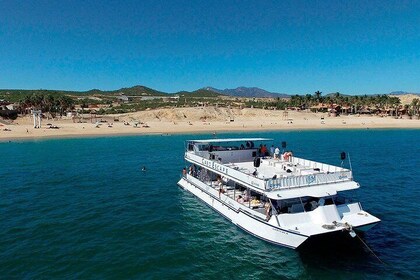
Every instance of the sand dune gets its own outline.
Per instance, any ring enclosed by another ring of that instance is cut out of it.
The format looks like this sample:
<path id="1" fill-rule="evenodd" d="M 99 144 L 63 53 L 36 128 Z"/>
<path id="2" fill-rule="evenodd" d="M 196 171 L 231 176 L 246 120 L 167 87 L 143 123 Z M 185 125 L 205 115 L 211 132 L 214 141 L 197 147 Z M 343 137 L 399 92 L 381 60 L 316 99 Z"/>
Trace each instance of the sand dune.
<path id="1" fill-rule="evenodd" d="M 396 119 L 392 117 L 364 116 L 348 116 L 330 117 L 324 113 L 316 113 L 289 111 L 287 117 L 282 110 L 269 110 L 245 108 L 241 109 L 220 108 L 208 106 L 210 107 L 179 108 L 150 110 L 126 114 L 103 116 L 99 126 L 96 121 L 86 118 L 83 123 L 75 123 L 70 119 L 43 119 L 43 126 L 39 129 L 33 128 L 33 121 L 31 116 L 22 117 L 11 123 L 3 121 L 0 127 L 0 139 L 7 140 L 21 138 L 68 137 L 77 137 L 103 135 L 144 134 L 159 133 L 192 133 L 226 131 L 286 130 L 305 129 L 336 129 L 359 128 L 367 129 L 374 128 L 420 128 L 420 120 L 408 119 Z M 60 129 L 49 129 L 46 123 L 51 123 Z"/>

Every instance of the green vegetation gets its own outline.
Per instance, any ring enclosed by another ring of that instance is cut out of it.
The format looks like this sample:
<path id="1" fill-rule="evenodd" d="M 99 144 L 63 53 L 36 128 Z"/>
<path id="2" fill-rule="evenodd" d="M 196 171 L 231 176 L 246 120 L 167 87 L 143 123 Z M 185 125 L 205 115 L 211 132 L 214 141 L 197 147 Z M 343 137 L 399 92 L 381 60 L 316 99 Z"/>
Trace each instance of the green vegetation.
<path id="1" fill-rule="evenodd" d="M 72 109 L 74 105 L 74 99 L 66 95 L 59 93 L 54 94 L 50 93 L 35 93 L 22 96 L 20 100 L 18 101 L 21 113 L 29 113 L 25 111 L 29 108 L 39 109 L 45 112 L 49 112 L 54 116 L 57 112 L 61 115 L 65 114 L 68 109 Z"/>
<path id="2" fill-rule="evenodd" d="M 306 109 L 310 109 L 316 106 L 322 105 L 329 108 L 332 108 L 336 106 L 345 107 L 349 107 L 353 108 L 355 112 L 363 108 L 379 108 L 383 109 L 392 108 L 397 108 L 400 104 L 400 99 L 397 97 L 392 97 L 388 95 L 369 95 L 357 96 L 343 95 L 338 92 L 333 94 L 330 94 L 326 96 L 321 96 L 322 92 L 318 91 L 313 94 L 314 95 L 308 94 L 304 96 L 298 95 L 291 96 L 290 100 L 287 103 L 289 107 L 296 107 L 303 110 Z M 279 108 L 285 105 L 283 100 L 279 100 L 271 105 Z"/>
<path id="3" fill-rule="evenodd" d="M 400 105 L 400 98 L 387 95 L 374 95 L 352 96 L 340 94 L 339 92 L 322 96 L 322 92 L 317 91 L 312 94 L 300 95 L 295 95 L 288 98 L 244 98 L 227 96 L 205 89 L 201 89 L 191 92 L 183 91 L 172 94 L 166 93 L 142 86 L 133 87 L 110 91 L 104 91 L 96 89 L 82 92 L 51 90 L 0 90 L 0 100 L 7 103 L 15 103 L 19 105 L 18 111 L 23 114 L 28 113 L 30 109 L 40 109 L 44 112 L 48 112 L 54 115 L 58 114 L 62 115 L 71 110 L 76 110 L 87 113 L 93 110 L 100 114 L 108 114 L 125 113 L 160 108 L 208 106 L 215 106 L 237 108 L 249 108 L 278 109 L 313 110 L 318 111 L 318 109 L 329 110 L 339 107 L 347 108 L 348 112 L 357 113 L 361 111 L 370 111 L 374 112 L 391 110 L 397 114 L 397 110 L 402 110 L 411 115 L 419 115 L 419 99 L 413 99 L 413 103 L 404 107 Z"/>

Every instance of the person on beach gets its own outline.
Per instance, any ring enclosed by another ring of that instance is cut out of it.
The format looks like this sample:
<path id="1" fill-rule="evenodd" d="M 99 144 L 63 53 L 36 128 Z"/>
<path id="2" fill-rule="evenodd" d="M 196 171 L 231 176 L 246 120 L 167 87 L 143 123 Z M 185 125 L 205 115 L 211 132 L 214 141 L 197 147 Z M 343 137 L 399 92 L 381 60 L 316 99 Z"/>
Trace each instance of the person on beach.
<path id="1" fill-rule="evenodd" d="M 270 155 L 273 156 L 274 156 L 274 153 L 275 149 L 273 144 L 270 148 Z"/>

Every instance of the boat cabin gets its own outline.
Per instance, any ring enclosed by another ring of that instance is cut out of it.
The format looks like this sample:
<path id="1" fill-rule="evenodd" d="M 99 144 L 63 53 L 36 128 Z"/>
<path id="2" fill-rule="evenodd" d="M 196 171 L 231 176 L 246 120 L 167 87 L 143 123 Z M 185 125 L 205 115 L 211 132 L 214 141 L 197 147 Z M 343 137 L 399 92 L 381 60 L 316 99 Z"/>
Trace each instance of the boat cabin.
<path id="1" fill-rule="evenodd" d="M 188 174 L 213 189 L 220 198 L 227 197 L 250 209 L 265 215 L 274 214 L 307 212 L 315 210 L 319 205 L 339 205 L 345 203 L 345 199 L 338 196 L 337 192 L 356 188 L 360 186 L 352 180 L 352 175 L 350 170 L 326 164 L 298 158 L 288 151 L 280 151 L 279 147 L 272 147 L 272 139 L 262 138 L 245 138 L 243 139 L 227 139 L 193 140 L 187 142 L 185 157 L 191 164 L 188 168 Z"/>

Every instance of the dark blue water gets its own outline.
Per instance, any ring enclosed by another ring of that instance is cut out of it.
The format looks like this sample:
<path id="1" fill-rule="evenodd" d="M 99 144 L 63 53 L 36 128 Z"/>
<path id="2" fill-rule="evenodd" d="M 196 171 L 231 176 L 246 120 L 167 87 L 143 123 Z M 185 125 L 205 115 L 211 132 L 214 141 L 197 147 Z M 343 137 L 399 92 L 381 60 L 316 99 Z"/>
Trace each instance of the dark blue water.
<path id="1" fill-rule="evenodd" d="M 0 277 L 4 279 L 17 278 L 60 278 L 211 279 L 220 278 L 251 279 L 371 279 L 420 278 L 420 240 L 419 236 L 420 130 L 344 130 L 335 131 L 275 132 L 219 135 L 219 137 L 256 136 L 271 137 L 279 141 L 285 140 L 296 155 L 333 164 L 339 164 L 339 153 L 344 150 L 350 153 L 355 177 L 363 186 L 352 195 L 362 202 L 364 209 L 381 218 L 383 222 L 364 235 L 364 240 L 386 264 L 382 264 L 359 242 L 344 243 L 325 250 L 318 248 L 297 251 L 272 245 L 246 234 L 177 186 L 183 162 L 184 139 L 207 138 L 211 135 L 189 135 L 63 139 L 36 141 L 16 141 L 0 143 Z M 145 173 L 140 170 L 143 165 L 148 169 Z"/>

